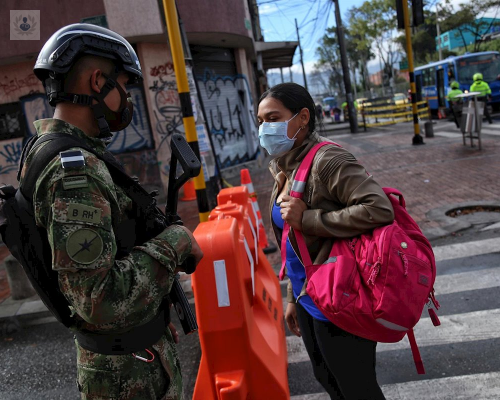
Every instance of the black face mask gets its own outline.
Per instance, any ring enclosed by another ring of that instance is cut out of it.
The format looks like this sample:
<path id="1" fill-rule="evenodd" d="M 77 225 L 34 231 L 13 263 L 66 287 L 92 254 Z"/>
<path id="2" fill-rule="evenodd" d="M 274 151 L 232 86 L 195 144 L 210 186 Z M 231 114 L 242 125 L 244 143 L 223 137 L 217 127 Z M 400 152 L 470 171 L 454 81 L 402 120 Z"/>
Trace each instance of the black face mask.
<path id="1" fill-rule="evenodd" d="M 103 110 L 105 118 L 109 126 L 110 132 L 116 132 L 124 129 L 131 123 L 133 115 L 133 107 L 132 98 L 130 93 L 125 93 L 121 86 L 118 83 L 116 86 L 120 94 L 121 102 L 118 111 L 113 111 L 108 107 L 104 101 L 102 101 Z"/>

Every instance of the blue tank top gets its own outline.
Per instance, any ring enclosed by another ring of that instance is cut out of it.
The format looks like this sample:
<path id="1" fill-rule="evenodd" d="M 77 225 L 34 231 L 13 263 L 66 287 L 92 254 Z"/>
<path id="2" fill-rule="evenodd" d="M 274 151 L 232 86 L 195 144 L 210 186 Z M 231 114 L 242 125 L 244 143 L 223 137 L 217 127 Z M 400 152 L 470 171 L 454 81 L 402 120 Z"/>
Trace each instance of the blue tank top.
<path id="1" fill-rule="evenodd" d="M 299 296 L 304 284 L 306 278 L 305 269 L 292 247 L 288 239 L 287 238 L 286 249 L 286 264 L 287 274 L 292 284 L 293 293 L 295 298 Z M 328 320 L 315 305 L 314 303 L 308 295 L 304 295 L 299 298 L 299 302 L 310 315 L 317 320 L 328 321 Z M 273 221 L 280 230 L 283 230 L 284 224 L 280 211 L 280 207 L 275 203 L 272 210 L 272 217 Z"/>

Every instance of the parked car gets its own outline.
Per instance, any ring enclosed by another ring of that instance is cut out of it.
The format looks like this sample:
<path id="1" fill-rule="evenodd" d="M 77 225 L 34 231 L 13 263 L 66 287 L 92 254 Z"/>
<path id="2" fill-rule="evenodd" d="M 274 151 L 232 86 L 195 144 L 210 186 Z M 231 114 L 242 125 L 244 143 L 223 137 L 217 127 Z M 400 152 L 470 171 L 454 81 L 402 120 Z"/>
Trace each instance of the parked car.
<path id="1" fill-rule="evenodd" d="M 396 93 L 395 95 L 394 93 L 393 100 L 395 105 L 399 105 L 408 104 L 408 100 L 407 96 L 403 93 Z"/>

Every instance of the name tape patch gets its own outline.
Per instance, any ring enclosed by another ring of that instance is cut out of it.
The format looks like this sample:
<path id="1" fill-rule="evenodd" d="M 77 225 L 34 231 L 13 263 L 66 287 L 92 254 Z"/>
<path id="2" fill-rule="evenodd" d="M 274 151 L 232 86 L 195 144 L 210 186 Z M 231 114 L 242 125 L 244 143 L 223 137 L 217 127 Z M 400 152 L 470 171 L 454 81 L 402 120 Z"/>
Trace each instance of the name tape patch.
<path id="1" fill-rule="evenodd" d="M 60 156 L 61 162 L 63 169 L 76 168 L 85 167 L 85 159 L 83 154 L 81 150 L 75 150 L 71 151 L 60 152 Z"/>
<path id="2" fill-rule="evenodd" d="M 70 203 L 69 206 L 67 219 L 70 221 L 77 221 L 86 223 L 101 224 L 101 209 L 85 205 L 79 204 Z"/>
<path id="3" fill-rule="evenodd" d="M 65 177 L 62 179 L 63 183 L 63 187 L 65 190 L 81 188 L 86 188 L 88 187 L 88 183 L 87 176 L 68 176 L 70 177 Z"/>

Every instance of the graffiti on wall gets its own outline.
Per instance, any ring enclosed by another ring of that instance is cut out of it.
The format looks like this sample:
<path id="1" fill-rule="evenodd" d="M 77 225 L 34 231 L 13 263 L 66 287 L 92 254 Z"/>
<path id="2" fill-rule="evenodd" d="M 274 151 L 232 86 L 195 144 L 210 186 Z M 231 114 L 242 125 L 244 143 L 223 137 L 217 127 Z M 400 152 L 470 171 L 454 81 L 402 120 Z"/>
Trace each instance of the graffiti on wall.
<path id="1" fill-rule="evenodd" d="M 50 118 L 53 114 L 53 108 L 49 105 L 48 100 L 45 94 L 37 93 L 20 98 L 21 104 L 24 114 L 26 121 L 27 132 L 29 137 L 37 133 L 34 127 L 33 122 L 40 119 Z"/>
<path id="2" fill-rule="evenodd" d="M 0 105 L 0 140 L 2 140 L 25 136 L 25 127 L 23 119 L 23 112 L 20 103 L 9 103 Z"/>
<path id="3" fill-rule="evenodd" d="M 134 107 L 133 118 L 130 125 L 128 127 L 121 131 L 114 133 L 111 141 L 107 146 L 110 151 L 116 154 L 131 151 L 135 151 L 146 148 L 153 148 L 153 141 L 144 99 L 143 92 L 140 86 L 128 86 L 127 89 L 131 96 Z"/>
<path id="4" fill-rule="evenodd" d="M 163 64 L 151 67 L 149 73 L 152 80 L 152 85 L 148 88 L 153 95 L 154 103 L 154 114 L 155 128 L 163 142 L 172 134 L 184 132 L 182 117 L 182 112 L 179 99 L 173 64 L 170 61 Z"/>
<path id="5" fill-rule="evenodd" d="M 15 139 L 11 140 L 0 141 L 0 175 L 2 176 L 1 183 L 6 183 L 4 180 L 4 176 L 10 174 L 15 177 L 17 170 L 19 161 L 21 156 L 22 148 L 22 139 Z"/>
<path id="6" fill-rule="evenodd" d="M 25 76 L 19 77 L 6 75 L 0 78 L 0 97 L 5 97 L 18 94 L 18 97 L 21 93 L 23 94 L 27 91 L 35 90 L 39 89 L 41 84 L 37 77 L 36 77 L 34 73 L 30 73 Z"/>
<path id="7" fill-rule="evenodd" d="M 254 159 L 258 153 L 258 128 L 249 86 L 246 77 L 240 74 L 232 76 L 217 76 L 213 71 L 206 69 L 203 77 L 197 76 L 200 91 L 205 108 L 209 127 L 216 153 L 222 168 L 224 168 Z"/>

